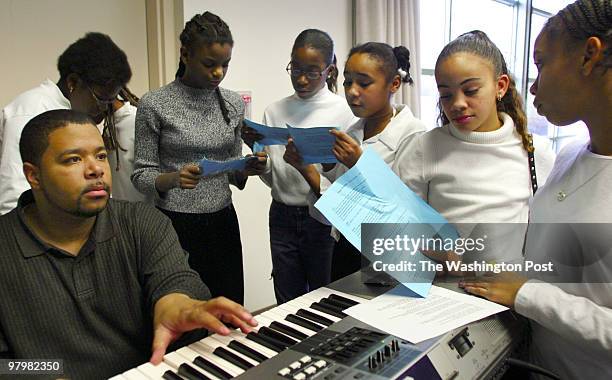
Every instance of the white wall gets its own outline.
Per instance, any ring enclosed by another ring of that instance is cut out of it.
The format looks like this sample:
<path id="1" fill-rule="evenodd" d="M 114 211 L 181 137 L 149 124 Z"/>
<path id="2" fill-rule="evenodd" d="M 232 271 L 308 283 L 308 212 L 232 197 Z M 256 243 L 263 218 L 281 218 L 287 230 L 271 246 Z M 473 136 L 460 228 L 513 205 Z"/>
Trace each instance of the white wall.
<path id="1" fill-rule="evenodd" d="M 145 0 L 58 0 L 0 0 L 0 42 L 3 52 L 0 62 L 0 108 L 7 104 L 18 94 L 41 83 L 46 78 L 56 81 L 60 78 L 56 66 L 59 55 L 72 43 L 89 31 L 96 31 L 110 35 L 116 44 L 126 52 L 133 71 L 133 77 L 128 86 L 139 96 L 148 91 L 148 76 L 145 7 Z"/>
<path id="2" fill-rule="evenodd" d="M 252 108 L 252 118 L 257 121 L 261 120 L 265 106 L 293 93 L 289 77 L 284 70 L 290 59 L 290 51 L 295 37 L 305 28 L 317 28 L 328 32 L 335 41 L 340 74 L 352 43 L 352 23 L 351 0 L 317 0 L 305 1 L 289 0 L 184 0 L 185 22 L 195 14 L 210 11 L 220 16 L 230 27 L 235 43 L 229 70 L 221 86 L 234 90 L 251 90 L 253 99 Z M 239 216 L 244 257 L 245 283 L 245 303 L 248 309 L 255 310 L 275 303 L 272 282 L 270 278 L 271 266 L 268 225 L 268 212 L 271 199 L 269 189 L 258 178 L 250 178 L 245 191 L 234 191 L 234 202 Z"/>

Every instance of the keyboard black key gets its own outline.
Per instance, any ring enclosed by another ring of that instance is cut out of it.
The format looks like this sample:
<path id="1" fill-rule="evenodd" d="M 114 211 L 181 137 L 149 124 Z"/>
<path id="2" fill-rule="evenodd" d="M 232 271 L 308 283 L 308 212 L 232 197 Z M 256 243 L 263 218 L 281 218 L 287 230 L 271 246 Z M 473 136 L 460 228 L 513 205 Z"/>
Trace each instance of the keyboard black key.
<path id="1" fill-rule="evenodd" d="M 298 316 L 294 314 L 290 314 L 285 317 L 287 321 L 291 322 L 308 329 L 315 332 L 318 332 L 324 329 L 324 327 L 310 321 L 302 317 Z"/>
<path id="2" fill-rule="evenodd" d="M 348 315 L 344 313 L 336 308 L 319 302 L 314 302 L 316 303 L 312 303 L 310 307 L 315 310 L 334 316 L 338 318 L 343 318 L 347 316 Z"/>
<path id="3" fill-rule="evenodd" d="M 277 340 L 285 344 L 289 347 L 294 345 L 298 343 L 298 341 L 272 329 L 268 327 L 262 326 L 258 331 L 259 335 L 264 335 Z"/>
<path id="4" fill-rule="evenodd" d="M 263 330 L 267 332 L 263 334 L 261 332 L 257 332 L 256 334 L 263 339 L 283 349 L 285 349 L 292 345 L 287 343 L 272 336 L 272 334 L 268 333 L 266 330 L 267 328 Z"/>
<path id="5" fill-rule="evenodd" d="M 287 348 L 284 344 L 280 344 L 280 345 L 272 341 L 268 338 L 260 335 L 254 332 L 253 332 L 246 334 L 246 338 L 262 345 L 276 352 L 280 352 Z"/>
<path id="6" fill-rule="evenodd" d="M 273 321 L 269 326 L 269 327 L 281 332 L 294 338 L 300 341 L 305 339 L 309 336 L 291 327 L 276 321 Z"/>
<path id="7" fill-rule="evenodd" d="M 183 378 L 173 372 L 168 370 L 162 376 L 163 379 L 168 380 L 184 380 Z"/>
<path id="8" fill-rule="evenodd" d="M 179 375 L 189 380 L 211 380 L 211 379 L 187 364 L 186 363 L 179 365 L 178 371 Z"/>
<path id="9" fill-rule="evenodd" d="M 340 303 L 333 300 L 327 299 L 328 298 L 324 298 L 320 300 L 319 299 L 319 303 L 325 305 L 334 309 L 340 312 L 342 312 L 347 308 Z"/>
<path id="10" fill-rule="evenodd" d="M 315 322 L 328 326 L 332 325 L 334 323 L 333 321 L 318 314 L 309 311 L 304 309 L 299 309 L 296 313 L 297 315 L 312 321 Z"/>
<path id="11" fill-rule="evenodd" d="M 245 371 L 255 366 L 253 364 L 223 347 L 217 347 L 212 353 L 216 355 L 229 362 L 242 369 Z"/>
<path id="12" fill-rule="evenodd" d="M 359 302 L 346 298 L 336 294 L 330 294 L 328 297 L 328 298 L 336 300 L 342 302 L 351 306 L 355 306 L 355 305 L 359 304 Z"/>
<path id="13" fill-rule="evenodd" d="M 346 303 L 342 302 L 338 300 L 328 298 L 324 298 L 319 301 L 319 302 L 327 304 L 336 306 L 340 311 L 343 311 L 348 308 L 352 306 Z"/>
<path id="14" fill-rule="evenodd" d="M 267 357 L 248 346 L 236 340 L 232 340 L 227 346 L 242 354 L 260 363 L 268 359 Z"/>
<path id="15" fill-rule="evenodd" d="M 212 362 L 201 356 L 199 356 L 194 359 L 193 363 L 199 367 L 205 370 L 215 376 L 224 379 L 231 379 L 233 376 Z"/>

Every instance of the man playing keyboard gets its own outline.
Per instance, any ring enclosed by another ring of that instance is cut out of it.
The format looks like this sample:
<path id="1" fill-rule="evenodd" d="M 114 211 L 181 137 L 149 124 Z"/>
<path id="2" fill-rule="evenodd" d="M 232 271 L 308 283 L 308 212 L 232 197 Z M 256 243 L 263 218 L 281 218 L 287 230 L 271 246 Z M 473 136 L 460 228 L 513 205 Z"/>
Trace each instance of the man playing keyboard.
<path id="1" fill-rule="evenodd" d="M 224 323 L 230 323 L 248 334 L 257 323 L 243 307 L 223 297 L 206 301 L 211 295 L 196 273 L 188 267 L 187 259 L 169 220 L 154 208 L 141 203 L 110 200 L 111 174 L 101 134 L 89 117 L 71 110 L 53 110 L 36 116 L 23 129 L 19 147 L 23 162 L 23 171 L 32 189 L 22 193 L 17 207 L 0 219 L 0 358 L 45 359 L 63 359 L 64 378 L 106 378 L 140 364 L 150 358 L 153 363 L 160 363 L 169 344 L 186 332 L 203 328 L 222 335 L 231 333 Z"/>

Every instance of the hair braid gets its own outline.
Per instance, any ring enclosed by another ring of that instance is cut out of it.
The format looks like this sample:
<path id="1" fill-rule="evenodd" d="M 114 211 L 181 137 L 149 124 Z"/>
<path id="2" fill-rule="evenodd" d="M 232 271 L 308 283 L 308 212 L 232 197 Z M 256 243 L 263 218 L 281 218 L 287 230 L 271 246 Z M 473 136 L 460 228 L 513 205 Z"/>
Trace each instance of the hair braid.
<path id="1" fill-rule="evenodd" d="M 225 104 L 225 101 L 223 97 L 219 88 L 220 87 L 216 87 L 215 90 L 216 95 L 219 103 L 223 118 L 229 126 L 230 122 L 229 112 Z"/>
<path id="2" fill-rule="evenodd" d="M 229 26 L 218 16 L 210 12 L 205 12 L 194 16 L 186 23 L 184 28 L 179 37 L 182 47 L 191 49 L 200 42 L 208 45 L 215 43 L 223 44 L 227 43 L 233 46 L 234 42 Z M 183 76 L 185 69 L 183 62 L 179 59 L 178 69 L 175 76 L 179 78 Z"/>
<path id="3" fill-rule="evenodd" d="M 126 101 L 130 103 L 132 106 L 137 107 L 140 99 L 134 94 L 129 89 L 127 86 L 123 86 L 120 91 L 119 95 L 122 101 Z"/>
<path id="4" fill-rule="evenodd" d="M 611 49 L 612 41 L 612 0 L 579 0 L 570 4 L 549 19 L 545 25 L 543 30 L 550 33 L 554 36 L 561 35 L 575 41 L 583 41 L 591 37 L 599 37 L 607 49 L 604 52 L 604 59 L 601 65 L 607 69 L 612 67 L 612 53 Z"/>
<path id="5" fill-rule="evenodd" d="M 218 16 L 208 11 L 201 14 L 197 14 L 188 21 L 180 35 L 181 46 L 191 51 L 197 44 L 204 44 L 209 45 L 214 43 L 225 44 L 229 44 L 233 46 L 233 38 L 229 26 Z M 223 97 L 219 88 L 217 86 L 215 93 L 225 122 L 229 125 L 230 121 L 229 113 Z M 179 66 L 176 75 L 177 79 L 181 77 L 185 74 L 185 66 L 181 60 L 179 60 Z"/>

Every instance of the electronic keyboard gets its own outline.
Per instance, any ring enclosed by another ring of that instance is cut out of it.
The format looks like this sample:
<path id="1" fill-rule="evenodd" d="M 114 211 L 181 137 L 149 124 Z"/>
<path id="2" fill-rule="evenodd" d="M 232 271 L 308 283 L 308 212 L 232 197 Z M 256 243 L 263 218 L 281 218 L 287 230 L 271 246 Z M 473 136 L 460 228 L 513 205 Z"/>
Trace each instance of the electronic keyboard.
<path id="1" fill-rule="evenodd" d="M 259 324 L 249 335 L 235 329 L 227 337 L 215 334 L 165 355 L 162 363 L 157 366 L 146 363 L 116 376 L 112 380 L 179 379 L 217 379 L 338 380 L 359 379 L 368 380 L 391 379 L 464 379 L 497 378 L 505 371 L 505 359 L 518 348 L 523 339 L 525 324 L 509 311 L 475 322 L 444 335 L 415 345 L 365 324 L 345 314 L 344 310 L 390 289 L 368 289 L 364 292 L 354 290 L 365 286 L 358 280 L 357 273 L 339 281 L 346 291 L 323 287 L 255 316 Z"/>

